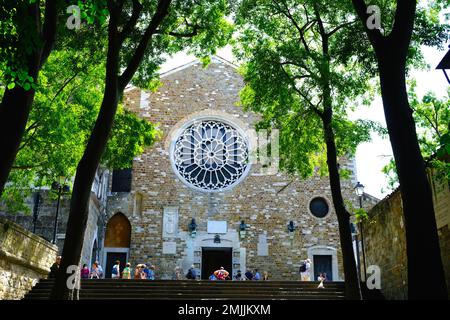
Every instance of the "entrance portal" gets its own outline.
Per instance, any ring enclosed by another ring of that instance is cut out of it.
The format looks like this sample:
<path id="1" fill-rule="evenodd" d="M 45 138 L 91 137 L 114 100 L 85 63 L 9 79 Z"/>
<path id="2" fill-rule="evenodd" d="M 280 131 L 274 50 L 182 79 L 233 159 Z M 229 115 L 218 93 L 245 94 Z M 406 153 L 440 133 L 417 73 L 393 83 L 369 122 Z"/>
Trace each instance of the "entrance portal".
<path id="1" fill-rule="evenodd" d="M 127 261 L 131 238 L 131 225 L 127 217 L 121 213 L 117 213 L 107 222 L 104 245 L 105 278 L 111 278 L 112 268 L 116 260 L 120 260 L 120 270 L 123 270 Z"/>
<path id="2" fill-rule="evenodd" d="M 206 280 L 210 278 L 208 277 L 215 271 L 222 267 L 230 273 L 230 277 L 232 277 L 232 248 L 202 247 L 202 268 L 201 277 Z"/>
<path id="3" fill-rule="evenodd" d="M 332 256 L 330 255 L 314 255 L 313 257 L 314 271 L 314 281 L 317 281 L 318 276 L 322 273 L 326 273 L 326 276 L 328 281 L 332 281 L 333 280 L 332 267 Z"/>
<path id="4" fill-rule="evenodd" d="M 105 269 L 106 267 L 105 274 L 105 278 L 111 278 L 112 274 L 112 268 L 117 260 L 120 261 L 120 272 L 122 272 L 125 267 L 125 265 L 127 262 L 127 253 L 125 252 L 108 252 L 107 255 Z"/>

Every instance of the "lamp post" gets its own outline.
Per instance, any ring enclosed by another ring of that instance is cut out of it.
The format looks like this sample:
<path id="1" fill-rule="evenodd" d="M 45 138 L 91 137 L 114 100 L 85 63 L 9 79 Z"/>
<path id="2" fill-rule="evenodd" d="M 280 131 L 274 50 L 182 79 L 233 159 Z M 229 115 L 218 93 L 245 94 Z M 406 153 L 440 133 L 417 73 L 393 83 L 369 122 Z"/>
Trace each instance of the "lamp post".
<path id="1" fill-rule="evenodd" d="M 359 220 L 358 225 L 361 236 L 361 243 L 363 258 L 363 262 L 364 278 L 366 281 L 366 270 L 365 251 L 364 241 L 363 230 L 363 226 L 361 222 Z M 361 209 L 363 208 L 362 199 L 363 201 L 364 189 L 364 185 L 363 185 L 358 181 L 354 189 L 359 199 L 360 210 Z M 359 258 L 359 249 L 358 251 L 358 260 Z"/>
<path id="2" fill-rule="evenodd" d="M 356 246 L 356 253 L 357 271 L 358 281 L 361 282 L 361 271 L 360 264 L 359 247 L 358 232 L 357 228 L 354 223 L 350 223 L 351 233 L 355 240 Z"/>
<path id="3" fill-rule="evenodd" d="M 60 181 L 59 182 L 53 182 L 51 187 L 53 191 L 56 191 L 58 195 L 56 212 L 54 222 L 53 239 L 52 243 L 56 245 L 56 240 L 57 226 L 59 213 L 60 201 L 61 197 L 63 193 L 68 193 L 70 192 L 70 188 L 69 186 L 64 184 L 61 181 L 65 181 L 64 177 L 60 177 Z"/>
<path id="4" fill-rule="evenodd" d="M 450 79 L 448 75 L 447 74 L 446 70 L 450 69 L 450 50 L 449 50 L 442 60 L 441 61 L 436 68 L 436 69 L 440 69 L 444 71 L 443 72 L 449 84 L 450 84 Z M 448 47 L 450 48 L 450 46 Z"/>
<path id="5" fill-rule="evenodd" d="M 33 233 L 36 233 L 36 224 L 38 219 L 39 213 L 39 207 L 41 203 L 42 198 L 39 192 L 39 190 L 34 196 L 33 216 Z"/>

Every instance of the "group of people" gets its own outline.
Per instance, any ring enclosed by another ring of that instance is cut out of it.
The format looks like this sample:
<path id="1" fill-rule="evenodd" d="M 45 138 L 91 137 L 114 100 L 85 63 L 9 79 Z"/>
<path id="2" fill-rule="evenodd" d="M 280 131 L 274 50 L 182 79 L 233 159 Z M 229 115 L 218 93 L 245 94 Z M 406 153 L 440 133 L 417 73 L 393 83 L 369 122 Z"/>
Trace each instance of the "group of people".
<path id="1" fill-rule="evenodd" d="M 99 279 L 103 278 L 103 270 L 101 266 L 98 261 L 95 261 L 90 270 L 87 266 L 87 264 L 84 264 L 82 269 L 81 270 L 81 278 L 84 279 Z"/>
<path id="2" fill-rule="evenodd" d="M 125 267 L 121 272 L 120 267 L 120 262 L 121 261 L 117 260 L 112 268 L 111 277 L 114 279 L 138 279 L 155 280 L 155 269 L 156 269 L 154 265 L 139 264 L 135 267 L 133 272 L 130 263 L 126 263 Z"/>
<path id="3" fill-rule="evenodd" d="M 311 260 L 309 259 L 305 259 L 307 260 L 302 261 L 299 271 L 301 276 L 301 280 L 304 281 L 311 281 L 311 274 L 310 276 L 311 270 Z M 324 286 L 324 282 L 327 281 L 327 277 L 326 273 L 322 272 L 323 273 L 320 273 L 317 279 L 319 282 L 318 288 L 322 288 L 321 289 L 325 288 Z"/>
<path id="4" fill-rule="evenodd" d="M 269 276 L 267 271 L 263 271 L 263 276 L 259 273 L 258 269 L 256 269 L 252 272 L 251 270 L 247 270 L 244 275 L 242 274 L 241 270 L 238 270 L 236 274 L 232 280 L 229 272 L 222 267 L 219 268 L 219 269 L 213 272 L 209 278 L 209 280 L 214 281 L 219 280 L 223 280 L 246 281 L 252 281 L 265 280 L 269 280 Z"/>
<path id="5" fill-rule="evenodd" d="M 120 262 L 118 259 L 112 268 L 111 275 L 112 279 L 140 279 L 155 280 L 155 265 L 138 264 L 133 272 L 130 263 L 126 263 L 125 267 L 121 272 L 120 267 Z M 247 270 L 243 276 L 241 270 L 238 270 L 233 279 L 235 281 L 248 281 L 269 280 L 269 275 L 267 271 L 264 271 L 262 277 L 257 268 L 253 271 Z M 90 270 L 85 263 L 81 271 L 81 279 L 101 279 L 104 275 L 103 270 L 98 261 L 95 261 Z M 311 259 L 302 260 L 299 270 L 302 281 L 311 281 Z M 222 267 L 215 271 L 214 271 L 208 279 L 213 281 L 217 280 L 221 281 L 228 280 L 232 280 L 229 272 Z M 56 278 L 61 261 L 61 256 L 58 256 L 50 269 L 49 278 Z M 185 276 L 186 279 L 194 280 L 197 279 L 197 273 L 194 265 L 192 265 Z M 177 266 L 174 271 L 172 278 L 172 280 L 182 280 L 183 277 L 181 268 Z M 318 288 L 324 288 L 324 284 L 327 280 L 327 273 L 321 272 L 318 277 L 319 284 Z"/>
<path id="6" fill-rule="evenodd" d="M 103 278 L 104 274 L 103 270 L 101 266 L 97 260 L 93 264 L 91 269 L 87 268 L 89 267 L 85 263 L 80 271 L 80 275 L 82 279 L 99 279 Z M 61 256 L 57 256 L 55 261 L 52 265 L 50 269 L 50 271 L 48 275 L 49 278 L 56 278 L 57 275 L 60 267 L 61 261 Z"/>

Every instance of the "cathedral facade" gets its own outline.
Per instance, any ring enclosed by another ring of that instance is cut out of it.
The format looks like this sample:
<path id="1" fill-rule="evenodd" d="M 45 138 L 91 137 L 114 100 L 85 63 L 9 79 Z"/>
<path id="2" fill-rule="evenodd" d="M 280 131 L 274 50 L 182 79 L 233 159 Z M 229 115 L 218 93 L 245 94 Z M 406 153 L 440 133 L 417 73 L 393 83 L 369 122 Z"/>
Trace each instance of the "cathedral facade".
<path id="1" fill-rule="evenodd" d="M 253 129 L 259 118 L 256 114 L 244 111 L 238 106 L 239 92 L 245 85 L 235 66 L 215 56 L 206 68 L 198 60 L 161 75 L 162 86 L 154 93 L 136 88 L 128 88 L 124 96 L 125 107 L 158 126 L 162 134 L 158 141 L 135 159 L 130 170 L 114 170 L 110 179 L 106 211 L 108 221 L 99 258 L 105 267 L 107 276 L 114 260 L 155 265 L 157 279 L 170 279 L 176 267 L 182 268 L 184 275 L 192 264 L 196 268 L 199 279 L 207 279 L 214 270 L 223 267 L 233 275 L 239 271 L 254 270 L 267 271 L 272 279 L 287 280 L 300 278 L 298 272 L 301 260 L 310 258 L 314 275 L 324 271 L 331 280 L 344 280 L 337 219 L 334 212 L 328 178 L 317 176 L 304 180 L 276 171 L 267 170 L 251 157 L 257 143 Z M 356 182 L 354 161 L 340 159 L 340 165 L 353 171 L 351 179 L 341 181 L 344 199 L 357 203 L 353 188 Z"/>

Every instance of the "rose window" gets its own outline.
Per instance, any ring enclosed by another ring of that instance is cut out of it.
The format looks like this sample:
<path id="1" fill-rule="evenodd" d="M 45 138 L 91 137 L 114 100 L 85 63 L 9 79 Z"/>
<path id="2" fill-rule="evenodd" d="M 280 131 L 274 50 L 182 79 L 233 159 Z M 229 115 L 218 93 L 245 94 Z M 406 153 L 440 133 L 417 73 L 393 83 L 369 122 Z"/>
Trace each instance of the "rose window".
<path id="1" fill-rule="evenodd" d="M 221 191 L 235 185 L 242 178 L 248 167 L 248 146 L 247 142 L 237 129 L 228 124 L 214 120 L 206 120 L 196 122 L 184 129 L 175 142 L 173 154 L 173 163 L 178 174 L 184 181 L 190 185 L 205 191 Z"/>

